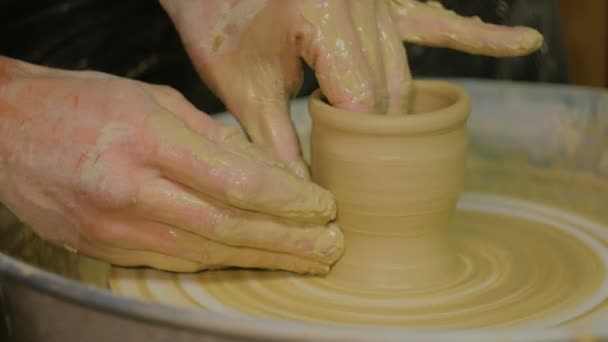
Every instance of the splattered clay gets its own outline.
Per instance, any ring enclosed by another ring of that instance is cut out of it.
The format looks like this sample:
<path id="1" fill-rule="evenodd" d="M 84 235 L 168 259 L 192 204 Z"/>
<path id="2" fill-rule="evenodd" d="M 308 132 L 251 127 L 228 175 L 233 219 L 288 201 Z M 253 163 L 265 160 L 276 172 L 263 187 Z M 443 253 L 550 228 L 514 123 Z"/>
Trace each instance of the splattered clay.
<path id="1" fill-rule="evenodd" d="M 535 168 L 515 162 L 507 165 L 494 163 L 470 156 L 465 184 L 452 225 L 457 261 L 444 282 L 424 288 L 407 285 L 407 279 L 390 287 L 372 287 L 343 282 L 339 279 L 302 276 L 278 272 L 231 270 L 190 274 L 170 274 L 151 270 L 114 268 L 110 282 L 113 291 L 126 295 L 176 305 L 199 308 L 237 316 L 248 315 L 333 324 L 348 324 L 426 328 L 534 327 L 538 326 L 573 325 L 592 319 L 603 311 L 608 293 L 608 282 L 605 270 L 608 263 L 608 215 L 602 207 L 608 200 L 608 184 L 595 176 Z"/>

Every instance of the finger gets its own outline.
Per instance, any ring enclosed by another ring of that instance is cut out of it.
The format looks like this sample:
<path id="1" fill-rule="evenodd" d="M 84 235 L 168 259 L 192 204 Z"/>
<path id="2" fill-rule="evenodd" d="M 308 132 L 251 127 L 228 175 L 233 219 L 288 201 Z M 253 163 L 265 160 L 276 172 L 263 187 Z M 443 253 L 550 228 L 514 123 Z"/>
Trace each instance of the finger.
<path id="1" fill-rule="evenodd" d="M 389 4 L 383 1 L 378 3 L 377 14 L 378 35 L 382 57 L 384 61 L 384 72 L 386 78 L 388 97 L 388 105 L 387 114 L 392 115 L 399 115 L 408 113 L 408 101 L 411 89 L 411 76 L 404 46 L 399 35 L 390 12 Z"/>
<path id="2" fill-rule="evenodd" d="M 201 74 L 210 73 L 210 78 L 216 78 L 217 92 L 228 108 L 232 112 L 253 142 L 282 162 L 297 175 L 308 178 L 308 169 L 302 159 L 299 143 L 296 132 L 291 121 L 289 104 L 292 98 L 297 94 L 302 82 L 302 63 L 297 57 L 295 46 L 288 45 L 281 51 L 252 52 L 242 57 L 236 56 L 232 59 L 222 62 L 216 61 L 216 68 L 234 73 L 234 70 L 240 70 L 236 76 L 236 80 L 229 80 L 222 76 L 210 72 L 207 68 L 201 67 Z M 263 37 L 269 40 L 284 39 L 283 37 Z M 243 46 L 243 49 L 252 49 L 256 51 L 259 47 Z"/>
<path id="3" fill-rule="evenodd" d="M 111 227 L 100 227 L 99 231 L 113 231 L 114 233 L 105 233 L 101 236 L 95 236 L 95 242 L 86 239 L 91 254 L 115 264 L 125 266 L 151 266 L 158 269 L 176 271 L 190 272 L 208 269 L 215 269 L 231 267 L 256 268 L 291 271 L 299 273 L 326 274 L 329 270 L 329 264 L 322 263 L 291 255 L 271 252 L 250 248 L 243 248 L 226 246 L 171 226 L 149 221 L 125 222 L 113 222 Z M 171 235 L 171 239 L 164 238 Z"/>
<path id="4" fill-rule="evenodd" d="M 309 179 L 309 172 L 306 163 L 303 161 L 297 133 L 294 127 L 289 114 L 289 104 L 291 97 L 282 97 L 283 90 L 279 90 L 268 96 L 259 96 L 255 98 L 254 103 L 250 103 L 251 99 L 246 101 L 238 101 L 234 100 L 230 109 L 237 118 L 246 131 L 248 135 L 255 144 L 270 152 L 275 158 L 283 162 L 295 174 L 305 179 Z M 280 97 L 275 99 L 277 92 Z"/>
<path id="5" fill-rule="evenodd" d="M 266 49 L 251 42 L 260 41 L 275 42 L 284 40 L 285 33 L 280 30 L 253 30 L 253 35 L 238 44 L 239 48 L 243 53 L 226 54 L 218 53 L 217 38 L 224 36 L 216 29 L 221 26 L 212 25 L 218 17 L 225 16 L 226 2 L 218 1 L 197 2 L 183 6 L 185 2 L 163 1 L 162 5 L 172 18 L 197 69 L 201 75 L 234 115 L 255 144 L 261 147 L 274 158 L 282 162 L 297 175 L 304 178 L 309 178 L 308 167 L 302 159 L 299 141 L 289 115 L 289 102 L 297 92 L 301 83 L 302 65 L 296 54 L 291 55 L 286 51 L 273 51 L 261 57 L 254 53 Z M 245 5 L 248 12 L 256 12 L 264 6 L 263 2 L 253 6 Z M 219 33 L 200 36 L 199 32 Z M 288 49 L 294 48 L 289 45 L 284 45 Z"/>
<path id="6" fill-rule="evenodd" d="M 373 73 L 362 51 L 362 47 L 357 35 L 354 31 L 352 19 L 343 13 L 350 13 L 344 1 L 327 2 L 327 6 L 304 10 L 304 16 L 310 25 L 304 26 L 302 34 L 303 40 L 301 48 L 301 56 L 311 68 L 315 70 L 315 74 L 324 95 L 331 104 L 336 107 L 359 112 L 382 112 L 380 108 L 376 108 L 376 91 L 379 85 L 374 83 Z"/>
<path id="7" fill-rule="evenodd" d="M 375 109 L 381 113 L 385 113 L 388 107 L 389 97 L 387 85 L 387 76 L 385 72 L 385 62 L 381 46 L 378 39 L 380 35 L 377 14 L 379 8 L 382 3 L 381 1 L 351 1 L 349 7 L 352 20 L 352 25 L 356 28 L 355 32 L 359 43 L 361 47 L 361 51 L 370 69 L 376 71 L 369 74 L 376 86 L 375 91 Z"/>
<path id="8" fill-rule="evenodd" d="M 403 40 L 429 46 L 434 46 L 450 48 L 470 53 L 497 57 L 520 56 L 528 54 L 536 50 L 542 45 L 543 39 L 542 35 L 534 29 L 523 27 L 509 27 L 483 23 L 478 17 L 466 18 L 445 9 L 437 2 L 422 3 L 414 0 L 400 0 L 392 2 L 393 12 L 396 16 L 401 36 Z"/>
<path id="9" fill-rule="evenodd" d="M 178 272 L 196 272 L 205 269 L 205 266 L 197 262 L 176 257 L 171 256 L 164 253 L 159 253 L 147 251 L 121 248 L 111 246 L 106 244 L 94 243 L 85 239 L 81 239 L 78 245 L 78 250 L 84 254 L 106 261 L 114 265 L 129 267 L 146 266 L 165 271 Z"/>
<path id="10" fill-rule="evenodd" d="M 260 162 L 279 167 L 285 167 L 285 165 L 260 148 L 248 141 L 246 137 L 238 128 L 220 123 L 195 107 L 180 93 L 169 87 L 142 83 L 143 87 L 148 90 L 158 103 L 172 113 L 177 117 L 185 122 L 187 126 L 195 132 L 215 142 L 231 152 L 247 158 L 252 158 Z"/>
<path id="11" fill-rule="evenodd" d="M 324 224 L 335 218 L 335 203 L 331 194 L 313 183 L 304 180 L 283 169 L 258 162 L 227 151 L 220 146 L 200 136 L 174 116 L 166 113 L 157 113 L 150 116 L 146 123 L 146 139 L 154 148 L 149 161 L 160 169 L 166 177 L 196 190 L 219 201 L 238 208 L 287 218 L 301 222 Z"/>
<path id="12" fill-rule="evenodd" d="M 330 264 L 334 262 L 341 256 L 343 249 L 343 235 L 339 228 L 333 224 L 329 227 L 316 225 L 295 225 L 265 216 L 219 206 L 190 190 L 164 179 L 158 179 L 141 186 L 135 211 L 138 216 L 177 227 L 219 243 L 240 247 L 251 247 L 264 250 L 291 254 Z"/>
<path id="13" fill-rule="evenodd" d="M 210 138 L 214 137 L 221 128 L 221 124 L 213 119 L 205 113 L 199 110 L 193 105 L 178 91 L 170 87 L 161 85 L 151 84 L 143 82 L 139 82 L 143 89 L 148 92 L 153 99 L 160 105 L 185 122 L 187 126 L 194 130 L 201 135 Z"/>
<path id="14" fill-rule="evenodd" d="M 28 76 L 35 75 L 41 77 L 66 78 L 67 79 L 75 78 L 88 79 L 113 79 L 118 77 L 116 76 L 102 72 L 87 70 L 80 70 L 76 71 L 72 70 L 58 69 L 29 63 L 24 61 L 0 57 L 0 64 L 10 66 L 10 71 L 15 72 L 25 72 Z"/>

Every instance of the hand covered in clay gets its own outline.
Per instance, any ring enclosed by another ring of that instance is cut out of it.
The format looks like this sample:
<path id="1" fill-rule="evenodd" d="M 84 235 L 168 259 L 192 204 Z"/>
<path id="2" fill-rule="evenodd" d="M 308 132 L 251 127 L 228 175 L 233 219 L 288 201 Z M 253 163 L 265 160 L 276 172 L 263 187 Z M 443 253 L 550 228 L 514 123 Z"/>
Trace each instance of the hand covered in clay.
<path id="1" fill-rule="evenodd" d="M 535 30 L 520 27 L 510 28 L 483 23 L 477 18 L 464 18 L 444 9 L 436 2 L 423 3 L 411 0 L 377 1 L 345 0 L 160 0 L 174 22 L 198 71 L 209 85 L 237 117 L 248 133 L 252 141 L 268 150 L 298 173 L 304 175 L 306 168 L 301 160 L 297 137 L 289 118 L 289 101 L 298 91 L 302 81 L 301 58 L 314 69 L 322 91 L 332 105 L 348 110 L 394 114 L 407 112 L 411 79 L 402 40 L 425 45 L 448 47 L 472 53 L 496 56 L 514 56 L 527 54 L 539 48 L 543 37 Z"/>
<path id="2" fill-rule="evenodd" d="M 335 204 L 330 193 L 297 176 L 249 142 L 237 129 L 222 125 L 196 109 L 172 88 L 142 83 L 96 72 L 70 72 L 40 67 L 0 57 L 0 200 L 41 236 L 71 250 L 98 257 L 119 265 L 147 265 L 166 270 L 191 271 L 234 266 L 290 270 L 305 273 L 325 273 L 342 252 L 343 238 L 339 229 L 327 223 L 335 217 Z"/>

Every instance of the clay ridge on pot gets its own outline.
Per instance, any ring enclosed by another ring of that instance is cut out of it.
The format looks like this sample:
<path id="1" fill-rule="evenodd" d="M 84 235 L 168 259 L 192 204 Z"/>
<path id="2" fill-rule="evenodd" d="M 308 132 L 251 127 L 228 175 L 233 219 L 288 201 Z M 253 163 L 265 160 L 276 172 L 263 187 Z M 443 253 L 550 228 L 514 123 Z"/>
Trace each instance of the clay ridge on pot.
<path id="1" fill-rule="evenodd" d="M 415 81 L 413 87 L 412 114 L 391 115 L 351 112 L 333 107 L 323 100 L 320 92 L 316 91 L 308 101 L 313 123 L 311 138 L 311 166 L 313 180 L 334 194 L 338 207 L 337 222 L 345 232 L 346 253 L 327 277 L 351 286 L 415 288 L 426 287 L 456 279 L 463 271 L 464 265 L 457 257 L 449 227 L 463 183 L 467 150 L 467 136 L 465 126 L 470 110 L 470 98 L 462 88 L 445 82 L 435 81 Z"/>

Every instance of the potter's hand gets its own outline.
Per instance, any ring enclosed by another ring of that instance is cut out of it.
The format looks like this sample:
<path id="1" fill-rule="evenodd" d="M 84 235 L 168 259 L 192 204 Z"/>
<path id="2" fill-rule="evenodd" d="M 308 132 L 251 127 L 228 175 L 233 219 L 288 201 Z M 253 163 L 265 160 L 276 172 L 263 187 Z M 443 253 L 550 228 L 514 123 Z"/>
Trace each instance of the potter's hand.
<path id="1" fill-rule="evenodd" d="M 233 266 L 280 269 L 302 272 L 325 273 L 342 251 L 342 235 L 336 227 L 326 226 L 336 213 L 333 198 L 327 191 L 294 175 L 250 143 L 238 132 L 220 124 L 196 109 L 174 90 L 93 72 L 70 72 L 34 66 L 0 57 L 0 199 L 18 216 L 44 238 L 64 246 L 121 265 L 149 265 L 160 269 L 187 271 Z"/>
<path id="2" fill-rule="evenodd" d="M 526 54 L 540 47 L 542 38 L 538 32 L 527 28 L 510 28 L 485 24 L 474 18 L 464 18 L 443 9 L 435 2 L 422 3 L 415 1 L 303 0 L 160 0 L 173 20 L 198 71 L 240 121 L 254 142 L 265 147 L 299 173 L 306 173 L 300 157 L 296 135 L 288 116 L 289 101 L 297 92 L 302 80 L 301 57 L 315 70 L 322 92 L 334 106 L 357 111 L 402 113 L 407 106 L 410 78 L 402 40 L 428 45 L 441 46 L 477 53 L 498 56 L 513 56 Z"/>

